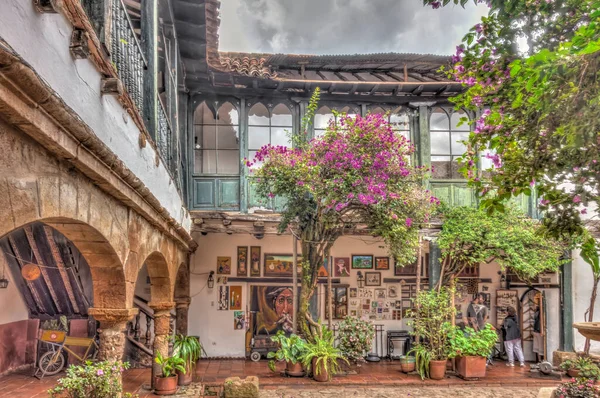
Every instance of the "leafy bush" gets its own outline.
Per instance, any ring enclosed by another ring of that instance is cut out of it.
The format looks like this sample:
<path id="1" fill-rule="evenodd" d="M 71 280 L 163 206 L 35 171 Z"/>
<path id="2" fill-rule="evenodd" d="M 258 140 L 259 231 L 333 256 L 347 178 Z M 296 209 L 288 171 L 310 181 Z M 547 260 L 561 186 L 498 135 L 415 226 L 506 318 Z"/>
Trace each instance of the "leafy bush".
<path id="1" fill-rule="evenodd" d="M 560 385 L 559 385 L 555 391 L 554 396 L 556 398 L 597 398 L 600 394 L 600 389 L 594 384 L 593 380 L 581 378 L 577 379 L 574 378 Z"/>
<path id="2" fill-rule="evenodd" d="M 192 336 L 187 336 L 180 334 L 174 337 L 173 351 L 173 355 L 178 357 L 184 360 L 187 370 L 190 370 L 196 363 L 199 359 L 201 355 L 202 346 L 197 338 Z"/>
<path id="3" fill-rule="evenodd" d="M 283 331 L 279 331 L 276 335 L 271 337 L 271 341 L 279 345 L 279 349 L 275 352 L 269 352 L 267 357 L 279 361 L 291 362 L 294 364 L 301 361 L 305 351 L 306 351 L 306 341 L 295 334 L 291 334 L 288 338 Z M 269 363 L 269 367 L 271 371 L 275 371 L 275 361 L 271 360 Z"/>
<path id="4" fill-rule="evenodd" d="M 372 342 L 375 336 L 375 328 L 371 322 L 365 321 L 356 317 L 346 316 L 342 322 L 338 323 L 338 347 L 346 359 L 356 362 L 364 361 L 364 356 L 371 348 Z"/>
<path id="5" fill-rule="evenodd" d="M 123 392 L 121 381 L 121 373 L 130 366 L 126 363 L 104 361 L 102 362 L 94 363 L 88 361 L 83 365 L 72 365 L 67 368 L 66 377 L 61 378 L 56 387 L 48 391 L 51 397 L 84 398 L 114 398 Z M 129 398 L 133 397 L 129 392 L 122 395 L 125 398 Z"/>
<path id="6" fill-rule="evenodd" d="M 167 357 L 163 357 L 159 351 L 154 361 L 161 366 L 162 373 L 162 377 L 166 378 L 175 375 L 176 370 L 186 374 L 185 362 L 182 358 L 175 356 Z"/>
<path id="7" fill-rule="evenodd" d="M 450 334 L 450 346 L 451 348 L 449 357 L 452 358 L 459 356 L 477 356 L 488 357 L 491 353 L 498 339 L 498 335 L 491 325 L 487 324 L 484 330 L 477 331 L 467 326 L 464 331 L 457 327 L 454 327 Z"/>
<path id="8" fill-rule="evenodd" d="M 312 367 L 312 360 L 316 358 L 316 369 L 312 369 L 314 374 L 319 375 L 322 370 L 326 371 L 330 379 L 335 374 L 339 372 L 339 367 L 338 360 L 342 360 L 348 362 L 346 358 L 344 358 L 340 350 L 334 346 L 334 336 L 332 331 L 323 326 L 321 335 L 314 336 L 315 343 L 306 343 L 306 350 L 302 358 L 302 362 L 305 368 L 310 371 Z"/>
<path id="9" fill-rule="evenodd" d="M 580 370 L 579 377 L 583 378 L 596 380 L 600 380 L 600 369 L 590 358 L 586 357 L 580 357 L 575 360 L 567 360 L 563 362 L 560 366 L 563 370 L 567 371 L 571 369 Z"/>

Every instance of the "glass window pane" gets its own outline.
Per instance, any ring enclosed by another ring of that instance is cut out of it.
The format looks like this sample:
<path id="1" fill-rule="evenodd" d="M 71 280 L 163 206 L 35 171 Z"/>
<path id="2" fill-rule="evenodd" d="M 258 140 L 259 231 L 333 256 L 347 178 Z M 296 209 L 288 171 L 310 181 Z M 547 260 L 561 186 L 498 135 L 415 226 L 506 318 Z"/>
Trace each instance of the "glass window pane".
<path id="1" fill-rule="evenodd" d="M 217 174 L 232 174 L 239 175 L 240 166 L 241 162 L 238 150 L 218 150 L 218 161 Z"/>
<path id="2" fill-rule="evenodd" d="M 256 150 L 250 150 L 248 153 L 248 159 L 252 162 L 253 162 L 257 152 Z M 260 168 L 262 166 L 262 162 L 257 161 L 252 167 L 252 169 Z"/>
<path id="3" fill-rule="evenodd" d="M 459 141 L 464 141 L 468 140 L 470 132 L 452 132 L 452 154 L 455 155 L 461 155 L 466 152 L 467 148 L 465 144 L 464 144 Z"/>
<path id="4" fill-rule="evenodd" d="M 231 104 L 231 103 L 227 102 L 220 106 L 218 113 L 218 124 L 223 125 L 239 125 L 239 114 L 236 108 Z"/>
<path id="5" fill-rule="evenodd" d="M 326 129 L 330 120 L 334 117 L 331 111 L 328 107 L 321 107 L 317 112 L 314 117 L 314 125 L 315 129 Z"/>
<path id="6" fill-rule="evenodd" d="M 195 149 L 216 149 L 216 126 L 209 126 L 195 125 Z"/>
<path id="7" fill-rule="evenodd" d="M 292 114 L 289 108 L 283 104 L 279 104 L 273 108 L 271 120 L 271 125 L 276 126 L 292 126 Z"/>
<path id="8" fill-rule="evenodd" d="M 372 108 L 370 111 L 370 113 L 377 114 L 384 114 L 386 113 L 384 109 L 380 107 L 375 107 L 377 108 Z"/>
<path id="9" fill-rule="evenodd" d="M 454 130 L 465 131 L 469 131 L 470 127 L 468 123 L 468 118 L 466 113 L 461 111 L 459 112 L 454 112 L 452 115 L 451 119 L 452 129 Z M 467 117 L 467 122 L 463 123 L 459 128 L 458 125 L 463 117 Z"/>
<path id="10" fill-rule="evenodd" d="M 454 179 L 463 179 L 465 178 L 463 174 L 458 171 L 459 167 L 460 167 L 457 159 L 459 158 L 457 157 L 453 157 L 453 160 L 451 164 L 451 178 Z"/>
<path id="11" fill-rule="evenodd" d="M 431 162 L 433 169 L 432 178 L 450 178 L 451 174 L 451 156 L 431 156 Z"/>
<path id="12" fill-rule="evenodd" d="M 195 152 L 197 156 L 196 159 L 197 160 L 196 165 L 196 172 L 204 174 L 212 174 L 216 173 L 216 150 L 200 150 Z"/>
<path id="13" fill-rule="evenodd" d="M 269 131 L 270 131 L 269 127 L 254 127 L 250 126 L 248 129 L 249 133 L 249 149 L 259 149 L 263 146 L 269 144 L 270 140 L 269 135 Z"/>
<path id="14" fill-rule="evenodd" d="M 291 141 L 288 137 L 288 132 L 292 133 L 291 132 L 291 128 L 279 127 L 271 127 L 271 144 L 274 145 L 291 146 Z"/>
<path id="15" fill-rule="evenodd" d="M 248 121 L 249 125 L 262 125 L 269 126 L 269 113 L 267 108 L 261 103 L 258 103 L 251 107 L 249 113 L 249 117 Z"/>
<path id="16" fill-rule="evenodd" d="M 194 119 L 194 124 L 215 124 L 216 120 L 214 115 L 207 105 L 206 102 L 202 102 L 195 110 Z"/>
<path id="17" fill-rule="evenodd" d="M 435 108 L 431 116 L 430 121 L 430 130 L 450 130 L 449 120 L 448 116 L 445 111 L 440 108 Z"/>
<path id="18" fill-rule="evenodd" d="M 238 126 L 218 126 L 218 149 L 238 149 L 239 145 L 239 130 Z"/>
<path id="19" fill-rule="evenodd" d="M 394 127 L 395 128 L 402 130 L 408 130 L 409 128 L 409 117 L 403 110 L 401 107 L 396 109 L 391 113 L 390 118 L 390 122 Z"/>
<path id="20" fill-rule="evenodd" d="M 450 133 L 441 131 L 432 131 L 430 139 L 431 139 L 431 154 L 436 155 L 441 155 L 450 154 Z"/>
<path id="21" fill-rule="evenodd" d="M 325 134 L 325 130 L 321 129 L 315 129 L 314 133 L 315 137 L 319 137 L 324 135 Z"/>
<path id="22" fill-rule="evenodd" d="M 358 112 L 357 109 L 354 108 L 349 106 L 347 106 L 340 109 L 340 112 L 345 113 L 349 116 L 355 117 Z"/>

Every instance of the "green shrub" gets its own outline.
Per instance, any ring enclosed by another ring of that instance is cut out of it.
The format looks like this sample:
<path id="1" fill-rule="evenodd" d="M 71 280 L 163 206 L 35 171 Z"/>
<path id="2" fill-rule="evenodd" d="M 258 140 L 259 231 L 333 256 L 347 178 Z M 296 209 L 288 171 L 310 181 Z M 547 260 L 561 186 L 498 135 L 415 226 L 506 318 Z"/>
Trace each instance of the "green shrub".
<path id="1" fill-rule="evenodd" d="M 67 368 L 66 377 L 61 378 L 56 387 L 48 391 L 51 397 L 84 398 L 114 398 L 123 392 L 122 388 L 121 377 L 122 372 L 129 367 L 128 363 L 114 362 L 107 361 L 95 363 L 89 361 L 82 365 L 72 365 Z M 125 398 L 129 398 L 133 397 L 129 392 L 122 395 Z"/>
<path id="2" fill-rule="evenodd" d="M 459 356 L 478 356 L 487 357 L 491 354 L 498 339 L 498 335 L 491 325 L 487 324 L 485 329 L 477 331 L 467 326 L 464 331 L 457 327 L 453 328 L 450 334 L 450 350 L 449 357 L 452 358 Z"/>
<path id="3" fill-rule="evenodd" d="M 346 358 L 344 358 L 340 350 L 334 346 L 334 339 L 333 332 L 327 328 L 323 326 L 321 336 L 314 336 L 315 343 L 306 343 L 306 350 L 302 358 L 302 362 L 305 368 L 310 371 L 312 367 L 312 360 L 316 358 L 316 369 L 312 369 L 314 374 L 319 375 L 322 370 L 326 371 L 330 379 L 335 374 L 339 372 L 339 367 L 338 360 L 342 360 L 348 362 Z"/>
<path id="4" fill-rule="evenodd" d="M 291 362 L 295 364 L 301 361 L 306 349 L 306 341 L 295 334 L 291 334 L 288 338 L 283 331 L 279 331 L 276 335 L 271 337 L 271 341 L 279 345 L 279 349 L 275 352 L 269 352 L 267 357 L 272 359 L 269 363 L 269 367 L 274 373 L 275 369 L 275 361 L 273 360 Z"/>
<path id="5" fill-rule="evenodd" d="M 346 316 L 342 322 L 338 323 L 338 347 L 341 351 L 344 357 L 351 361 L 358 362 L 364 361 L 364 356 L 371 348 L 372 343 L 375 336 L 375 328 L 371 322 L 362 320 L 356 317 Z"/>

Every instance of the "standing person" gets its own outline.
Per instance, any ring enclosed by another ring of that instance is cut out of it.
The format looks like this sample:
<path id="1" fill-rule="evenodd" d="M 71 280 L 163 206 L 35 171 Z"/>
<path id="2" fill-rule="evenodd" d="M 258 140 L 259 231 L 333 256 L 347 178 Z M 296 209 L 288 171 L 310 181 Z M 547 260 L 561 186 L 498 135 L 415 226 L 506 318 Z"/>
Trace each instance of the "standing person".
<path id="1" fill-rule="evenodd" d="M 485 300 L 482 293 L 477 293 L 474 297 L 472 301 L 467 310 L 467 317 L 470 328 L 471 326 L 475 331 L 484 330 L 486 324 L 488 316 L 488 312 L 487 308 L 484 304 Z"/>
<path id="2" fill-rule="evenodd" d="M 521 344 L 521 333 L 515 308 L 509 306 L 507 309 L 508 314 L 503 323 L 503 327 L 506 331 L 505 346 L 508 357 L 508 362 L 507 366 L 514 366 L 514 356 L 515 352 L 521 367 L 525 366 L 524 356 Z"/>

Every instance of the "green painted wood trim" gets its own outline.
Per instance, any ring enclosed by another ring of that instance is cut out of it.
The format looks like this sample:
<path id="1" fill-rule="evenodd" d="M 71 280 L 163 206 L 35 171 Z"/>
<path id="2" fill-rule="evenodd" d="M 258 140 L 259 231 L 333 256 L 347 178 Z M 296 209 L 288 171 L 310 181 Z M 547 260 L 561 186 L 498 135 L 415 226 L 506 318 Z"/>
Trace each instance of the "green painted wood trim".
<path id="1" fill-rule="evenodd" d="M 441 251 L 436 243 L 430 240 L 429 247 L 429 252 L 430 250 L 428 267 L 429 285 L 430 289 L 433 289 L 438 283 L 440 278 L 441 270 Z"/>
<path id="2" fill-rule="evenodd" d="M 418 117 L 419 136 L 418 149 L 419 165 L 424 166 L 431 167 L 431 151 L 430 142 L 429 119 L 429 107 L 424 105 L 419 105 L 419 119 Z"/>
<path id="3" fill-rule="evenodd" d="M 572 324 L 573 326 L 573 269 L 572 260 L 562 266 L 561 279 L 561 300 L 562 304 L 561 311 L 561 350 L 569 352 L 574 351 L 574 334 Z M 569 259 L 572 259 L 571 252 L 568 252 Z"/>
<path id="4" fill-rule="evenodd" d="M 239 200 L 240 212 L 244 213 L 248 213 L 248 203 L 249 199 L 248 190 L 248 169 L 242 160 L 248 157 L 248 122 L 246 100 L 245 98 L 241 98 L 240 103 L 240 119 L 239 124 L 240 132 L 239 130 L 240 138 L 240 169 Z"/>
<path id="5" fill-rule="evenodd" d="M 141 15 L 141 45 L 147 61 L 147 68 L 144 74 L 144 96 L 143 117 L 147 128 L 152 138 L 156 141 L 158 124 L 158 20 L 158 0 L 145 0 L 142 2 Z"/>

